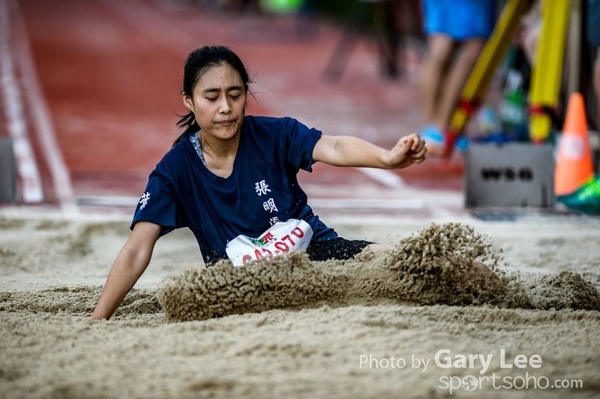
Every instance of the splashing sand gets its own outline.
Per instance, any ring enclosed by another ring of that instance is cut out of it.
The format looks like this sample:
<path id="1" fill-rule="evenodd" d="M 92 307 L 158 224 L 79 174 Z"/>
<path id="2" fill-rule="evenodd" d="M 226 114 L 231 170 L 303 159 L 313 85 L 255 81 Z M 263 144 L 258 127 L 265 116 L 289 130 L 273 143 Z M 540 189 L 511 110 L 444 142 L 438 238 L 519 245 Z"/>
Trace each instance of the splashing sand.
<path id="1" fill-rule="evenodd" d="M 389 254 L 375 254 L 368 249 L 351 261 L 310 262 L 304 253 L 291 254 L 286 258 L 266 260 L 240 268 L 234 268 L 230 262 L 224 261 L 211 268 L 190 270 L 172 278 L 157 292 L 158 299 L 168 319 L 174 321 L 201 320 L 229 315 L 283 308 L 311 307 L 326 303 L 333 306 L 389 302 L 425 305 L 488 305 L 509 308 L 600 310 L 600 294 L 594 286 L 575 273 L 564 272 L 554 277 L 545 277 L 528 286 L 521 283 L 516 275 L 507 273 L 502 256 L 493 248 L 490 238 L 476 232 L 472 227 L 457 223 L 433 224 L 417 234 L 401 240 Z"/>
<path id="2" fill-rule="evenodd" d="M 263 311 L 278 308 L 286 308 L 311 305 L 320 300 L 341 296 L 347 285 L 344 278 L 323 267 L 313 266 L 304 253 L 293 253 L 286 259 L 281 258 L 252 264 L 246 267 L 234 268 L 231 263 L 223 261 L 211 268 L 190 270 L 175 278 L 158 293 L 159 301 L 171 321 L 200 320 L 232 314 Z"/>

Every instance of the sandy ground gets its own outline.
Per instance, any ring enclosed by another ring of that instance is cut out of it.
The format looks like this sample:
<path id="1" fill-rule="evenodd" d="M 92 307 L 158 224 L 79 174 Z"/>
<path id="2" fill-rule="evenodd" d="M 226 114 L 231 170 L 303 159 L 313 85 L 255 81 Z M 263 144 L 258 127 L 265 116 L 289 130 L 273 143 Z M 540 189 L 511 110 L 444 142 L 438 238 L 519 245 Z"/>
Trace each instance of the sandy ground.
<path id="1" fill-rule="evenodd" d="M 192 235 L 179 230 L 159 240 L 151 265 L 110 322 L 89 320 L 113 260 L 128 235 L 128 218 L 68 218 L 51 215 L 0 216 L 0 398 L 315 398 L 530 397 L 600 397 L 600 255 L 600 219 L 587 217 L 529 215 L 513 221 L 484 221 L 466 216 L 457 224 L 438 223 L 436 228 L 428 219 L 370 218 L 333 218 L 328 222 L 347 238 L 367 238 L 397 246 L 390 254 L 364 253 L 349 262 L 310 263 L 302 256 L 236 269 L 224 264 L 205 270 Z M 487 276 L 474 285 L 469 259 L 479 259 L 495 270 L 498 277 Z"/>
<path id="2" fill-rule="evenodd" d="M 158 242 L 151 265 L 110 321 L 89 320 L 115 256 L 127 238 L 129 216 L 62 216 L 36 209 L 0 210 L 0 398 L 308 398 L 561 397 L 585 398 L 600 397 L 600 219 L 530 214 L 515 221 L 483 221 L 455 214 L 458 197 L 447 200 L 438 192 L 413 192 L 404 186 L 386 193 L 364 186 L 359 171 L 342 176 L 321 170 L 323 181 L 306 193 L 332 199 L 332 183 L 352 181 L 344 198 L 416 199 L 435 206 L 380 217 L 318 213 L 342 235 L 397 245 L 392 253 L 377 256 L 366 252 L 351 262 L 309 263 L 301 256 L 235 270 L 225 264 L 205 270 L 192 234 L 177 230 Z M 419 127 L 419 113 L 415 111 L 416 86 L 379 79 L 375 54 L 361 43 L 347 66 L 342 84 L 324 86 L 320 77 L 338 39 L 337 30 L 325 29 L 317 41 L 265 44 L 263 38 L 242 37 L 252 25 L 232 25 L 231 20 L 204 13 L 157 14 L 152 1 L 48 2 L 33 0 L 20 3 L 53 121 L 65 145 L 62 149 L 77 195 L 132 195 L 171 140 L 163 135 L 173 128 L 173 110 L 182 105 L 178 93 L 181 62 L 198 41 L 229 44 L 239 52 L 256 78 L 262 114 L 290 115 L 330 133 L 357 135 L 386 145 Z M 403 178 L 408 183 L 433 175 L 436 190 L 449 179 L 460 184 L 462 176 L 433 169 L 410 168 Z M 497 277 L 473 275 L 471 259 L 480 259 L 494 269 Z M 436 222 L 459 221 L 464 224 L 431 227 L 431 219 L 407 217 L 411 212 L 435 216 Z M 137 149 L 123 158 L 121 148 Z M 81 149 L 94 148 L 94 157 Z M 492 249 L 479 234 L 488 236 Z"/>

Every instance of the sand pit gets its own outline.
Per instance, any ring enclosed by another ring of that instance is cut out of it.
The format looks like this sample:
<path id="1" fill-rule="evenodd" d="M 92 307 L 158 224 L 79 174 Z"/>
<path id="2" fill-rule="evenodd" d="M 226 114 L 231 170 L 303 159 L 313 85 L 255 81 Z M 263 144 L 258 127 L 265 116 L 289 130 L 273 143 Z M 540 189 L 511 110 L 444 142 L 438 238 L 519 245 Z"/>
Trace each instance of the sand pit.
<path id="1" fill-rule="evenodd" d="M 336 229 L 348 238 L 370 238 L 397 247 L 387 255 L 366 252 L 347 262 L 309 262 L 303 253 L 238 269 L 225 262 L 208 269 L 203 266 L 193 236 L 181 230 L 160 239 L 151 265 L 109 323 L 88 320 L 110 267 L 128 232 L 127 219 L 106 222 L 38 217 L 20 218 L 0 217 L 0 398 L 150 398 L 247 397 L 332 398 L 463 397 L 598 397 L 600 390 L 600 292 L 599 219 L 563 217 L 527 218 L 512 222 L 486 222 L 470 219 L 457 223 L 433 224 L 425 220 L 393 220 L 372 224 L 338 222 Z M 489 267 L 495 274 L 481 274 L 473 264 L 476 259 Z"/>

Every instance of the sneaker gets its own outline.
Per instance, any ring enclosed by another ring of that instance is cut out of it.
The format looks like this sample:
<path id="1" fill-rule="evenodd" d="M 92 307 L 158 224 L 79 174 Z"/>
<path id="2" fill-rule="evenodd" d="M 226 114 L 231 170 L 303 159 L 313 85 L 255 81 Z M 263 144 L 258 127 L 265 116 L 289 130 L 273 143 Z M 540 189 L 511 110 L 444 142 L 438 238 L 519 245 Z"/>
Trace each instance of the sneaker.
<path id="1" fill-rule="evenodd" d="M 444 150 L 445 145 L 446 135 L 437 127 L 432 125 L 428 125 L 423 128 L 420 133 L 421 138 L 424 140 L 429 154 L 438 155 L 442 154 Z M 464 152 L 468 147 L 468 139 L 464 136 L 459 136 L 456 140 L 454 145 L 455 149 L 460 152 Z"/>

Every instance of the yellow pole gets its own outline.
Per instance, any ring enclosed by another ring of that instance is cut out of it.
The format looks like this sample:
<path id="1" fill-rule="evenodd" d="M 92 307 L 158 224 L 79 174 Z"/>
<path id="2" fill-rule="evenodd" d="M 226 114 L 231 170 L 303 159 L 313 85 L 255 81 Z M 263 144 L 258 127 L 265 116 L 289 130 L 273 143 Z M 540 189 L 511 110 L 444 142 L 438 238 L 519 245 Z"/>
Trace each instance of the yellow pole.
<path id="1" fill-rule="evenodd" d="M 558 102 L 559 91 L 561 83 L 565 42 L 567 35 L 571 0 L 545 0 L 542 5 L 542 26 L 536 53 L 535 64 L 532 71 L 532 81 L 530 93 L 530 137 L 533 142 L 540 143 L 546 141 L 550 133 L 552 120 L 550 115 L 542 110 L 547 109 L 554 109 Z"/>
<path id="2" fill-rule="evenodd" d="M 495 26 L 491 36 L 486 43 L 461 92 L 458 106 L 451 119 L 446 146 L 446 156 L 451 154 L 456 137 L 461 134 L 472 112 L 478 107 L 481 100 L 485 95 L 496 70 L 503 58 L 520 25 L 521 18 L 531 4 L 533 0 L 508 0 Z"/>

